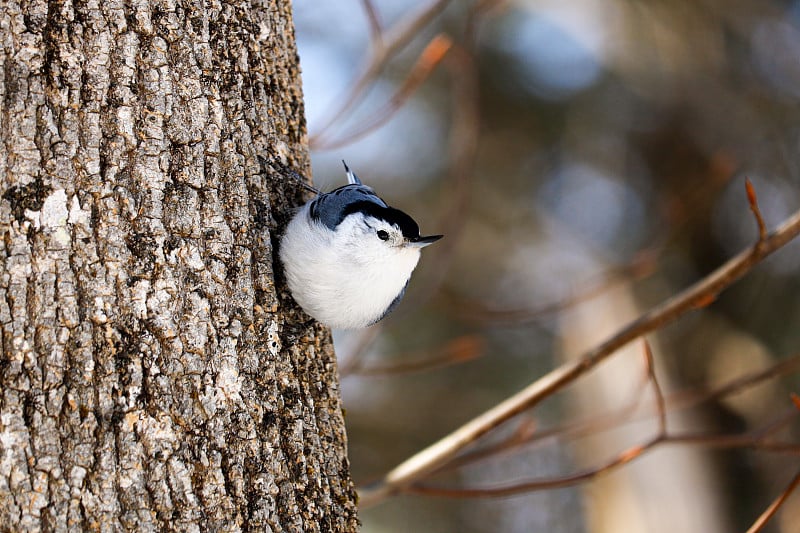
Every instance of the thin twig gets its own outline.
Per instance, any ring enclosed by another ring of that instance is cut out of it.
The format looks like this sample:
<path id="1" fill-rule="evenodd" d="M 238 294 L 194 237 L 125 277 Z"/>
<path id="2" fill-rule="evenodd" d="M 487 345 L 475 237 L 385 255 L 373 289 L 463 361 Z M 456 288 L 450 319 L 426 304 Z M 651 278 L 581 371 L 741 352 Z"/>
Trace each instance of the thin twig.
<path id="1" fill-rule="evenodd" d="M 800 450 L 800 444 L 770 441 L 766 441 L 768 438 L 782 430 L 789 424 L 797 419 L 798 415 L 796 411 L 789 409 L 757 428 L 741 434 L 712 434 L 700 432 L 690 432 L 674 433 L 665 438 L 665 441 L 676 444 L 700 445 L 715 449 L 752 448 L 779 453 L 785 453 L 796 455 Z"/>
<path id="2" fill-rule="evenodd" d="M 374 111 L 368 119 L 341 134 L 336 138 L 329 141 L 318 141 L 314 149 L 332 150 L 351 143 L 369 134 L 390 120 L 431 74 L 441 62 L 452 45 L 452 41 L 444 34 L 439 34 L 431 40 L 422 52 L 411 71 L 400 87 L 383 107 Z"/>
<path id="3" fill-rule="evenodd" d="M 519 392 L 465 424 L 439 441 L 416 454 L 393 469 L 378 483 L 361 491 L 360 504 L 363 508 L 375 504 L 421 479 L 456 455 L 462 449 L 490 431 L 523 411 L 529 409 L 583 375 L 633 340 L 674 321 L 679 317 L 696 308 L 698 303 L 718 294 L 744 275 L 763 259 L 789 242 L 800 233 L 800 211 L 797 211 L 761 242 L 745 250 L 693 285 L 642 315 L 622 329 L 605 342 L 584 354 L 581 358 L 561 365 L 535 381 Z"/>
<path id="4" fill-rule="evenodd" d="M 745 184 L 746 192 L 750 208 L 754 215 L 757 223 L 759 234 L 759 243 L 765 240 L 767 236 L 767 229 L 759 207 L 756 192 L 749 178 L 745 178 Z"/>
<path id="5" fill-rule="evenodd" d="M 655 365 L 651 348 L 648 341 L 644 340 L 644 351 L 646 362 L 646 366 L 651 385 L 653 389 L 656 400 L 656 406 L 658 417 L 658 435 L 666 435 L 667 431 L 667 417 L 666 404 L 662 390 L 655 373 Z"/>
<path id="6" fill-rule="evenodd" d="M 548 488 L 556 488 L 576 484 L 612 470 L 630 462 L 668 438 L 667 430 L 666 405 L 661 388 L 656 376 L 653 355 L 648 342 L 644 341 L 644 349 L 645 361 L 648 380 L 654 391 L 659 422 L 656 434 L 644 443 L 630 447 L 602 466 L 585 470 L 578 473 L 560 477 L 513 484 L 502 487 L 496 487 L 484 489 L 446 489 L 439 487 L 429 487 L 422 485 L 412 485 L 408 491 L 426 493 L 426 491 L 442 495 L 465 497 L 490 496 L 504 496 Z"/>
<path id="7" fill-rule="evenodd" d="M 439 217 L 440 223 L 436 225 L 438 231 L 447 236 L 429 255 L 426 261 L 425 275 L 418 279 L 414 289 L 406 298 L 404 305 L 392 315 L 395 320 L 411 309 L 417 309 L 435 294 L 445 281 L 450 263 L 455 257 L 456 248 L 465 227 L 464 218 L 469 211 L 467 207 L 470 199 L 470 183 L 474 176 L 480 120 L 477 75 L 476 67 L 471 51 L 460 46 L 452 46 L 444 62 L 452 76 L 451 118 L 448 153 L 447 178 L 444 183 L 448 204 Z"/>
<path id="8" fill-rule="evenodd" d="M 491 457 L 496 457 L 503 452 L 511 450 L 532 442 L 552 435 L 549 434 L 545 436 L 542 432 L 537 432 L 537 423 L 535 419 L 521 415 L 519 424 L 512 434 L 496 443 L 490 444 L 460 455 L 443 465 L 434 472 L 437 473 L 459 469 L 465 466 L 476 463 Z"/>
<path id="9" fill-rule="evenodd" d="M 568 437 L 578 438 L 596 431 L 602 431 L 606 429 L 613 429 L 613 424 L 620 420 L 626 419 L 639 408 L 643 393 L 651 380 L 650 369 L 646 366 L 642 382 L 634 389 L 630 399 L 620 407 L 610 412 L 590 415 L 589 419 L 573 423 L 535 431 L 536 425 L 533 420 L 524 419 L 512 435 L 498 442 L 460 455 L 438 468 L 436 472 L 456 469 L 536 441 L 540 442 L 557 437 L 561 438 Z"/>
<path id="10" fill-rule="evenodd" d="M 433 351 L 435 356 L 428 353 L 421 355 L 408 355 L 401 357 L 402 363 L 380 365 L 376 364 L 366 365 L 362 363 L 358 366 L 350 369 L 347 375 L 372 376 L 392 376 L 429 371 L 462 363 L 481 357 L 484 353 L 485 343 L 483 339 L 476 335 L 465 335 L 449 341 Z"/>
<path id="11" fill-rule="evenodd" d="M 571 474 L 513 483 L 499 486 L 480 488 L 459 488 L 414 484 L 404 490 L 410 493 L 456 498 L 491 497 L 501 497 L 535 491 L 572 486 L 600 476 L 631 462 L 659 446 L 671 444 L 696 445 L 719 449 L 744 448 L 752 448 L 767 452 L 796 454 L 800 453 L 800 445 L 795 443 L 775 442 L 764 442 L 765 438 L 781 429 L 787 422 L 797 418 L 797 412 L 788 412 L 779 418 L 752 432 L 738 435 L 716 435 L 688 433 L 672 435 L 660 432 L 642 443 L 629 447 L 604 464 Z"/>
<path id="12" fill-rule="evenodd" d="M 635 391 L 631 399 L 615 410 L 606 413 L 594 414 L 586 420 L 536 431 L 528 431 L 516 430 L 513 435 L 497 443 L 460 455 L 439 468 L 436 472 L 456 469 L 516 448 L 552 439 L 556 437 L 560 439 L 575 439 L 600 431 L 610 431 L 642 418 L 629 416 L 638 409 L 644 387 L 640 386 Z M 740 392 L 765 380 L 789 373 L 800 365 L 800 353 L 759 372 L 744 375 L 702 394 L 682 392 L 670 395 L 665 401 L 666 407 L 674 409 L 682 409 L 721 397 Z M 737 435 L 725 441 L 722 437 L 703 434 L 673 434 L 669 436 L 670 442 L 681 442 L 704 443 L 710 446 L 709 438 L 715 439 L 714 447 L 734 447 L 741 446 L 743 437 L 750 443 L 755 438 L 762 440 L 783 427 L 794 419 L 799 414 L 791 410 L 777 419 L 746 435 Z M 764 443 L 759 446 L 774 451 L 787 451 L 791 453 L 800 450 L 800 445 L 783 445 L 772 443 Z M 651 383 L 648 375 L 643 385 Z M 795 404 L 800 412 L 800 398 Z M 793 394 L 792 399 L 794 403 L 797 396 Z M 527 423 L 528 428 L 533 424 Z"/>
<path id="13" fill-rule="evenodd" d="M 361 2 L 369 23 L 372 45 L 375 47 L 383 47 L 382 27 L 376 8 L 371 0 L 362 0 Z"/>
<path id="14" fill-rule="evenodd" d="M 627 449 L 610 460 L 603 465 L 568 475 L 486 488 L 452 488 L 423 485 L 412 485 L 404 490 L 411 493 L 458 498 L 493 497 L 500 497 L 547 489 L 563 488 L 585 482 L 629 463 L 663 442 L 665 436 L 659 435 L 642 444 L 635 445 Z"/>
<path id="15" fill-rule="evenodd" d="M 472 51 L 460 46 L 454 46 L 448 54 L 445 63 L 452 75 L 452 107 L 448 152 L 448 177 L 444 184 L 448 205 L 440 216 L 440 222 L 437 226 L 446 237 L 433 252 L 427 263 L 429 274 L 418 284 L 413 296 L 414 302 L 418 305 L 435 293 L 447 278 L 450 263 L 454 260 L 457 247 L 466 224 L 464 220 L 468 212 L 471 191 L 470 182 L 474 179 L 478 140 L 481 121 L 479 105 L 477 70 Z"/>
<path id="16" fill-rule="evenodd" d="M 707 188 L 693 190 L 689 197 L 681 199 L 684 206 L 680 211 L 682 215 L 677 221 L 670 216 L 667 221 L 671 228 L 670 235 L 659 242 L 637 253 L 628 263 L 613 266 L 608 270 L 580 283 L 580 288 L 567 294 L 562 298 L 535 307 L 511 309 L 502 309 L 494 308 L 476 300 L 468 300 L 454 295 L 446 294 L 449 299 L 444 302 L 448 310 L 460 318 L 470 322 L 483 324 L 487 323 L 504 325 L 523 324 L 539 321 L 543 317 L 558 313 L 601 294 L 615 286 L 621 281 L 636 281 L 647 278 L 655 272 L 659 259 L 669 247 L 671 243 L 679 241 L 689 226 L 690 221 L 704 210 L 694 208 L 701 197 L 706 197 L 728 182 L 726 178 L 722 183 L 711 179 Z M 704 302 L 699 302 L 698 307 L 713 303 L 714 298 L 710 297 Z"/>
<path id="17" fill-rule="evenodd" d="M 616 286 L 624 280 L 640 280 L 648 277 L 655 272 L 660 249 L 651 248 L 637 254 L 630 263 L 613 268 L 591 279 L 581 283 L 583 287 L 555 301 L 545 303 L 535 308 L 501 309 L 494 309 L 476 300 L 469 300 L 453 294 L 445 294 L 448 298 L 445 304 L 450 312 L 462 319 L 475 323 L 483 323 L 490 322 L 494 325 L 514 325 L 535 322 L 546 316 L 553 315 L 594 298 Z"/>
<path id="18" fill-rule="evenodd" d="M 643 393 L 650 382 L 650 376 L 646 369 L 643 382 L 634 389 L 630 399 L 624 402 L 622 406 L 609 412 L 592 415 L 586 420 L 540 430 L 533 419 L 523 419 L 512 435 L 500 441 L 460 455 L 440 467 L 436 472 L 456 469 L 522 446 L 536 442 L 540 442 L 557 437 L 562 438 L 567 437 L 578 438 L 593 432 L 613 429 L 615 424 L 621 420 L 625 420 L 639 408 Z"/>
<path id="19" fill-rule="evenodd" d="M 707 401 L 712 399 L 724 397 L 734 392 L 738 392 L 772 377 L 778 376 L 790 373 L 800 367 L 800 353 L 796 353 L 758 372 L 744 375 L 734 379 L 708 392 L 702 396 L 702 401 Z"/>
<path id="20" fill-rule="evenodd" d="M 798 472 L 786 488 L 772 504 L 764 511 L 747 531 L 747 533 L 757 533 L 761 531 L 767 523 L 776 513 L 780 507 L 800 483 L 800 472 Z"/>
<path id="21" fill-rule="evenodd" d="M 394 26 L 383 32 L 382 47 L 372 47 L 372 54 L 362 72 L 354 82 L 342 104 L 320 128 L 310 136 L 309 142 L 313 148 L 321 143 L 321 139 L 329 128 L 336 123 L 361 100 L 361 96 L 373 80 L 380 74 L 388 60 L 401 50 L 429 23 L 444 9 L 451 0 L 436 0 L 417 12 L 398 22 Z"/>
<path id="22" fill-rule="evenodd" d="M 462 488 L 417 484 L 404 488 L 405 492 L 425 495 L 455 498 L 502 497 L 542 490 L 547 490 L 577 485 L 605 474 L 629 463 L 660 446 L 671 444 L 685 444 L 702 446 L 720 449 L 741 448 L 752 448 L 767 452 L 786 453 L 797 455 L 800 451 L 800 445 L 794 443 L 772 442 L 762 442 L 759 437 L 754 437 L 748 434 L 742 435 L 665 435 L 655 435 L 645 442 L 626 449 L 602 465 L 570 474 L 483 488 Z"/>

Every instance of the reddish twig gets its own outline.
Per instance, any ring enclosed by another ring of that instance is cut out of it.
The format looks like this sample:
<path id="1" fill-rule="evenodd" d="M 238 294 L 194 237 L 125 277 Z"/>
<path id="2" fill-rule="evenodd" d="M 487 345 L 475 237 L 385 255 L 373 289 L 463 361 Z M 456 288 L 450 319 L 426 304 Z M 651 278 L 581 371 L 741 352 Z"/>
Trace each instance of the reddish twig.
<path id="1" fill-rule="evenodd" d="M 747 531 L 747 533 L 757 533 L 761 531 L 767 523 L 777 512 L 780 507 L 797 487 L 800 483 L 800 471 L 794 477 L 786 488 L 770 505 L 758 518 Z"/>
<path id="2" fill-rule="evenodd" d="M 510 436 L 498 442 L 458 456 L 440 467 L 436 472 L 456 469 L 536 441 L 542 441 L 554 437 L 562 437 L 566 436 L 579 437 L 593 431 L 609 428 L 614 421 L 627 417 L 637 409 L 641 401 L 641 397 L 646 385 L 651 384 L 655 377 L 652 364 L 652 353 L 645 357 L 645 372 L 643 384 L 635 389 L 631 401 L 624 402 L 623 406 L 611 413 L 592 415 L 589 420 L 539 431 L 535 431 L 536 425 L 532 419 L 524 419 Z M 657 404 L 662 406 L 663 402 L 660 386 L 656 383 Z M 663 407 L 660 412 L 666 412 Z M 667 426 L 664 421 L 663 427 Z"/>
<path id="3" fill-rule="evenodd" d="M 440 34 L 431 40 L 420 55 L 415 65 L 400 87 L 384 106 L 371 114 L 370 118 L 350 130 L 343 133 L 336 139 L 325 142 L 318 141 L 314 149 L 335 149 L 351 143 L 369 134 L 389 121 L 430 75 L 440 63 L 452 46 L 452 42 L 445 34 Z"/>
<path id="4" fill-rule="evenodd" d="M 459 456 L 441 467 L 436 471 L 452 470 L 513 449 L 536 442 L 541 442 L 555 437 L 576 439 L 600 431 L 611 431 L 626 423 L 637 421 L 640 417 L 630 418 L 631 414 L 637 410 L 643 388 L 639 387 L 632 398 L 620 408 L 608 413 L 594 414 L 587 420 L 528 433 L 524 438 L 519 430 L 505 440 Z M 756 385 L 768 379 L 787 374 L 800 366 L 800 353 L 781 361 L 762 371 L 741 376 L 702 394 L 677 393 L 665 398 L 665 408 L 672 405 L 672 409 L 682 409 L 731 394 L 741 392 L 748 387 Z M 773 422 L 766 424 L 756 432 L 751 432 L 743 437 L 751 443 L 755 437 L 761 440 L 788 424 L 797 414 L 790 410 Z M 689 441 L 693 439 L 698 443 L 712 444 L 707 441 L 709 435 L 685 434 L 672 434 L 668 439 L 672 442 Z M 728 438 L 715 437 L 715 447 L 731 447 L 742 446 L 742 435 L 738 435 Z M 758 447 L 778 452 L 785 451 L 792 453 L 800 448 L 796 445 L 784 445 L 772 443 L 762 443 Z M 800 398 L 793 394 L 792 399 L 800 409 Z M 648 378 L 645 384 L 650 382 Z"/>
<path id="5" fill-rule="evenodd" d="M 335 124 L 360 101 L 365 91 L 383 69 L 386 63 L 400 51 L 429 23 L 446 7 L 450 0 L 435 0 L 420 11 L 409 16 L 382 33 L 382 47 L 372 47 L 370 57 L 364 69 L 354 82 L 342 104 L 323 125 L 319 130 L 310 136 L 309 143 L 313 149 L 321 143 L 321 139 L 330 127 Z"/>
<path id="6" fill-rule="evenodd" d="M 411 485 L 403 489 L 404 492 L 434 496 L 457 498 L 503 497 L 530 492 L 573 486 L 598 477 L 629 463 L 660 446 L 668 444 L 687 444 L 718 448 L 755 448 L 760 450 L 783 453 L 788 452 L 794 455 L 800 454 L 800 445 L 793 443 L 764 443 L 747 435 L 675 435 L 660 435 L 625 450 L 604 464 L 572 474 L 485 488 L 457 488 L 418 484 Z"/>
<path id="7" fill-rule="evenodd" d="M 779 453 L 797 454 L 800 450 L 800 443 L 769 442 L 767 439 L 785 428 L 788 424 L 797 419 L 799 413 L 789 408 L 772 420 L 768 421 L 761 426 L 745 433 L 737 434 L 723 434 L 725 435 L 692 432 L 676 433 L 669 435 L 667 439 L 670 443 L 700 445 L 720 449 L 744 448 L 749 447 Z"/>
<path id="8" fill-rule="evenodd" d="M 644 443 L 630 447 L 601 466 L 562 476 L 507 485 L 487 488 L 449 488 L 415 484 L 404 489 L 405 492 L 420 494 L 458 498 L 493 497 L 501 497 L 540 490 L 567 487 L 582 483 L 631 462 L 664 441 L 663 436 L 658 436 Z"/>
<path id="9" fill-rule="evenodd" d="M 756 192 L 749 178 L 745 178 L 745 184 L 746 192 L 750 208 L 756 220 L 759 233 L 759 242 L 764 241 L 767 236 L 767 229 L 759 207 Z"/>
<path id="10" fill-rule="evenodd" d="M 541 490 L 572 486 L 600 476 L 631 462 L 659 446 L 669 444 L 697 445 L 720 449 L 743 448 L 753 448 L 768 452 L 800 454 L 800 443 L 766 442 L 766 438 L 783 428 L 788 422 L 797 418 L 798 413 L 793 411 L 785 413 L 777 419 L 754 431 L 739 435 L 716 435 L 689 433 L 672 435 L 661 431 L 646 441 L 628 448 L 602 465 L 566 475 L 514 483 L 500 486 L 481 488 L 454 488 L 417 484 L 407 487 L 404 491 L 411 493 L 458 498 L 489 497 L 501 497 Z"/>
<path id="11" fill-rule="evenodd" d="M 655 390 L 659 424 L 656 434 L 643 443 L 630 447 L 602 465 L 568 475 L 484 488 L 455 488 L 418 484 L 405 488 L 406 492 L 434 496 L 458 498 L 485 497 L 501 497 L 539 490 L 551 489 L 575 485 L 604 474 L 630 462 L 658 446 L 668 444 L 701 446 L 718 449 L 752 448 L 760 451 L 781 454 L 800 455 L 800 443 L 767 441 L 769 437 L 779 432 L 800 415 L 796 404 L 800 402 L 800 398 L 792 393 L 793 406 L 779 416 L 757 428 L 743 434 L 713 434 L 688 432 L 680 433 L 668 433 L 666 423 L 666 402 L 655 374 L 652 353 L 646 344 L 645 357 L 648 381 Z M 500 451 L 518 446 L 556 434 L 564 435 L 564 429 L 535 433 L 535 421 L 527 420 L 520 424 L 513 434 L 500 443 L 459 457 L 440 468 L 437 472 L 465 466 L 496 454 Z M 755 376 L 743 376 L 707 395 L 707 400 L 732 391 L 730 385 L 737 384 L 744 386 L 753 384 Z M 775 370 L 786 365 L 778 364 L 756 375 L 762 379 L 776 375 Z"/>
<path id="12" fill-rule="evenodd" d="M 462 454 L 438 468 L 434 473 L 439 473 L 458 469 L 468 465 L 476 463 L 488 458 L 496 456 L 506 451 L 512 450 L 529 443 L 552 436 L 549 432 L 536 432 L 537 424 L 535 419 L 521 415 L 521 419 L 518 425 L 512 434 L 500 441 L 480 448 L 467 453 Z"/>
<path id="13" fill-rule="evenodd" d="M 456 469 L 536 441 L 543 441 L 556 437 L 563 437 L 567 436 L 577 438 L 593 432 L 613 428 L 615 423 L 621 420 L 626 419 L 638 409 L 642 399 L 642 395 L 650 381 L 649 369 L 646 368 L 643 382 L 635 388 L 630 399 L 620 407 L 610 412 L 591 415 L 588 420 L 581 421 L 537 431 L 532 431 L 536 426 L 535 421 L 528 419 L 524 419 L 512 435 L 498 442 L 467 453 L 462 454 L 443 465 L 436 472 Z"/>
<path id="14" fill-rule="evenodd" d="M 418 284 L 413 296 L 417 305 L 434 294 L 446 279 L 449 263 L 453 260 L 463 229 L 467 226 L 464 222 L 470 197 L 470 182 L 474 174 L 480 124 L 477 69 L 470 51 L 462 47 L 454 46 L 446 58 L 445 63 L 452 77 L 452 107 L 448 154 L 448 178 L 444 184 L 448 205 L 440 217 L 440 223 L 437 227 L 447 236 L 431 255 L 433 260 L 428 261 L 428 275 Z"/>
<path id="15" fill-rule="evenodd" d="M 408 295 L 402 308 L 394 312 L 393 318 L 397 319 L 408 309 L 414 309 L 420 306 L 437 291 L 444 281 L 448 271 L 449 262 L 453 259 L 460 236 L 465 225 L 464 218 L 468 211 L 467 206 L 469 202 L 469 184 L 474 172 L 477 142 L 480 125 L 477 74 L 473 59 L 469 51 L 459 46 L 453 46 L 445 58 L 445 63 L 452 78 L 451 116 L 453 121 L 450 127 L 448 158 L 448 176 L 443 185 L 447 191 L 448 204 L 440 218 L 441 222 L 436 226 L 446 237 L 431 253 L 426 261 L 425 275 L 417 281 L 414 292 Z"/>

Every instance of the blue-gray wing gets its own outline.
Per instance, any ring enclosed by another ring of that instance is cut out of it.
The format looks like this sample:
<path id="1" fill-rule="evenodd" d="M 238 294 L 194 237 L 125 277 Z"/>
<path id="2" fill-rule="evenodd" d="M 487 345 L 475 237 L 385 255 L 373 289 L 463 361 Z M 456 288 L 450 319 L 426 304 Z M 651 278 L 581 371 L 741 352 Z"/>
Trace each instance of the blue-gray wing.
<path id="1" fill-rule="evenodd" d="M 383 207 L 388 206 L 370 187 L 358 184 L 350 184 L 338 188 L 328 193 L 322 194 L 312 201 L 310 207 L 310 216 L 332 230 L 339 225 L 348 213 L 347 207 L 357 202 L 371 202 Z"/>

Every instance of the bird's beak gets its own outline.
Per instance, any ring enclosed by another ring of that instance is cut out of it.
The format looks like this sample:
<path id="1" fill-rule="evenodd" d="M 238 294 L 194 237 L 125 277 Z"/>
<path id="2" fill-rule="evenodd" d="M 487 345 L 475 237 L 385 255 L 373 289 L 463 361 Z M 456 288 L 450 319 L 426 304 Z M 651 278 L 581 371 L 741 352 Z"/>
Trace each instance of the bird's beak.
<path id="1" fill-rule="evenodd" d="M 415 239 L 408 241 L 410 246 L 418 248 L 422 248 L 427 246 L 437 241 L 443 237 L 443 235 L 434 235 L 432 236 L 421 236 Z"/>

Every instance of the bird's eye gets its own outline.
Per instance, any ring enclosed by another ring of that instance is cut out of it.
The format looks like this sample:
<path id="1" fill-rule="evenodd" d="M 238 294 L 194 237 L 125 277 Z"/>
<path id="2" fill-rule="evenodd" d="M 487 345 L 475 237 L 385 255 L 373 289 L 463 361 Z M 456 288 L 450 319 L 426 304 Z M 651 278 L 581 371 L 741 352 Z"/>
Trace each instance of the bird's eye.
<path id="1" fill-rule="evenodd" d="M 379 230 L 377 231 L 377 235 L 381 240 L 385 241 L 389 239 L 389 233 L 383 230 Z"/>

